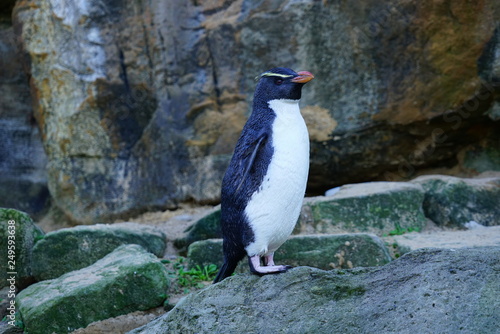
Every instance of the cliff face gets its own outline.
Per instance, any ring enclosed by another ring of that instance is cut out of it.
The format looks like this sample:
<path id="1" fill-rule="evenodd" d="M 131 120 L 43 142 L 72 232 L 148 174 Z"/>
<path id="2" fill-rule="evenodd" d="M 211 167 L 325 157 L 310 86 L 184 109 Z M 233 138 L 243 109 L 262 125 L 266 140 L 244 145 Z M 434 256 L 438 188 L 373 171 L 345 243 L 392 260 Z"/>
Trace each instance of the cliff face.
<path id="1" fill-rule="evenodd" d="M 50 200 L 45 169 L 47 159 L 43 149 L 40 133 L 33 118 L 32 107 L 28 78 L 24 72 L 19 56 L 19 49 L 12 25 L 11 14 L 15 1 L 3 1 L 0 5 L 0 144 L 0 207 L 12 207 L 29 212 L 36 218 L 43 214 Z"/>
<path id="2" fill-rule="evenodd" d="M 217 202 L 222 177 L 241 129 L 250 111 L 255 76 L 271 67 L 282 66 L 311 71 L 317 78 L 304 92 L 301 105 L 311 136 L 311 172 L 308 193 L 315 193 L 339 184 L 377 179 L 390 180 L 406 178 L 423 168 L 459 165 L 474 172 L 498 168 L 500 135 L 497 80 L 500 76 L 499 37 L 500 5 L 492 0 L 472 3 L 465 1 L 448 2 L 395 0 L 385 4 L 369 0 L 341 3 L 330 1 L 264 1 L 256 3 L 249 1 L 104 1 L 100 0 L 66 1 L 18 0 L 13 13 L 14 25 L 29 73 L 34 110 L 47 156 L 48 185 L 55 204 L 72 219 L 81 223 L 110 220 L 115 217 L 148 209 L 169 207 L 180 201 Z M 485 164 L 466 163 L 478 155 Z"/>

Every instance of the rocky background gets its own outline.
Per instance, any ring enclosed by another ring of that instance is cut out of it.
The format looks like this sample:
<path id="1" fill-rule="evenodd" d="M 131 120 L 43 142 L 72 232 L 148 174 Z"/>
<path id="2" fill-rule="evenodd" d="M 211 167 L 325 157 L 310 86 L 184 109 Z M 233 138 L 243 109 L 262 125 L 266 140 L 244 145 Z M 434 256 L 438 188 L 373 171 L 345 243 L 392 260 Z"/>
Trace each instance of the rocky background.
<path id="1" fill-rule="evenodd" d="M 334 186 L 374 180 L 394 181 L 434 172 L 468 177 L 489 170 L 500 170 L 500 47 L 500 3 L 494 0 L 476 1 L 395 0 L 383 3 L 371 0 L 339 1 L 202 1 L 6 0 L 0 6 L 0 142 L 0 206 L 21 209 L 39 218 L 51 207 L 74 223 L 85 224 L 104 222 L 150 210 L 174 208 L 181 202 L 218 203 L 220 182 L 238 135 L 250 111 L 255 75 L 276 65 L 314 72 L 316 78 L 303 92 L 302 109 L 311 134 L 311 169 L 307 195 L 317 195 Z"/>

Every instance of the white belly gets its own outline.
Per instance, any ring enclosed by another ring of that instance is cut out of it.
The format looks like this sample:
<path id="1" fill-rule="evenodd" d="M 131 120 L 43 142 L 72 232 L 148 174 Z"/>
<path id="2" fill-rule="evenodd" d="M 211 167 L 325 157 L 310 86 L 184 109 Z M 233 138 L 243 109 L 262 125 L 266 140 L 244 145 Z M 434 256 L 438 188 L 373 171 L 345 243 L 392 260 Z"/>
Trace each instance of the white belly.
<path id="1" fill-rule="evenodd" d="M 299 216 L 305 192 L 309 167 L 309 140 L 307 128 L 299 110 L 298 101 L 288 100 L 273 100 L 268 103 L 277 114 L 272 127 L 272 141 L 274 149 L 274 153 L 261 187 L 253 194 L 245 210 L 247 216 L 255 237 L 255 241 L 246 247 L 247 255 L 265 255 L 273 252 L 281 246 L 291 234 Z"/>

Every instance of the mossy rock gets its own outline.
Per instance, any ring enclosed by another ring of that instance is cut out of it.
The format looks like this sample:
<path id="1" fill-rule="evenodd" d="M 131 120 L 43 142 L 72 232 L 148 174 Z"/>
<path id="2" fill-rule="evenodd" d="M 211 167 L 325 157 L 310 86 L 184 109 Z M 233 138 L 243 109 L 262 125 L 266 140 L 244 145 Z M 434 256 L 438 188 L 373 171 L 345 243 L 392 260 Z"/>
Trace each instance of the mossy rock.
<path id="1" fill-rule="evenodd" d="M 35 246 L 33 252 L 33 275 L 38 281 L 56 278 L 70 271 L 77 270 L 88 266 L 110 253 L 118 247 L 127 244 L 137 244 L 159 257 L 163 257 L 166 246 L 166 235 L 155 227 L 133 223 L 118 223 L 116 224 L 101 224 L 68 228 L 48 233 Z"/>
<path id="2" fill-rule="evenodd" d="M 391 261 L 390 255 L 382 240 L 375 235 L 359 233 L 355 234 L 323 235 L 292 236 L 275 253 L 275 263 L 296 266 L 310 266 L 322 269 L 366 267 L 385 265 Z M 216 264 L 219 268 L 223 262 L 222 239 L 214 239 L 195 242 L 189 246 L 188 257 L 190 266 Z M 236 272 L 248 272 L 248 266 L 245 259 L 237 268 Z"/>
<path id="3" fill-rule="evenodd" d="M 439 175 L 429 175 L 416 178 L 411 182 L 421 185 L 425 190 L 425 197 L 423 205 L 426 216 L 432 220 L 439 226 L 463 227 L 467 222 L 474 221 L 482 225 L 487 226 L 500 225 L 500 178 L 488 178 L 470 179 Z"/>
<path id="4" fill-rule="evenodd" d="M 0 288 L 7 285 L 8 272 L 16 272 L 16 286 L 21 289 L 34 282 L 32 275 L 32 253 L 33 247 L 36 241 L 43 237 L 43 231 L 35 225 L 29 214 L 13 209 L 0 208 L 0 255 L 2 259 L 0 267 Z M 9 246 L 14 248 L 15 254 L 8 254 Z M 11 245 L 8 244 L 11 239 Z"/>
<path id="5" fill-rule="evenodd" d="M 306 198 L 304 203 L 299 221 L 293 234 L 326 234 L 348 232 L 356 233 L 361 232 L 373 233 L 380 236 L 395 230 L 418 230 L 425 226 L 426 218 L 422 209 L 422 205 L 424 198 L 424 192 L 421 186 L 404 182 L 370 182 L 343 186 L 333 196 Z"/>
<path id="6" fill-rule="evenodd" d="M 220 206 L 217 206 L 209 213 L 203 217 L 198 220 L 184 231 L 188 234 L 185 237 L 174 240 L 174 246 L 179 249 L 182 254 L 185 254 L 189 245 L 196 241 L 209 239 L 220 238 L 222 237 L 220 223 L 220 217 L 221 215 Z"/>
<path id="7" fill-rule="evenodd" d="M 164 302 L 169 283 L 167 270 L 157 257 L 137 245 L 124 245 L 92 265 L 83 269 L 68 273 L 56 279 L 40 282 L 30 286 L 18 294 L 16 302 L 27 332 L 32 333 L 67 333 L 79 328 L 83 328 L 93 322 L 129 313 L 134 311 L 145 310 L 159 306 Z"/>

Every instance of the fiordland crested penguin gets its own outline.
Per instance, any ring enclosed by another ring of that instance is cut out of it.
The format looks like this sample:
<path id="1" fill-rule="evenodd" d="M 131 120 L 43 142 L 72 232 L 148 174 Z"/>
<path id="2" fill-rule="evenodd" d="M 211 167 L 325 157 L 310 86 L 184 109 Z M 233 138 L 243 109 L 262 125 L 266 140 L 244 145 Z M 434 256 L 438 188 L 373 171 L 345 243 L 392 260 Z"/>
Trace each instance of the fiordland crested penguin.
<path id="1" fill-rule="evenodd" d="M 291 267 L 283 265 L 275 265 L 273 258 L 275 252 L 291 234 L 299 216 L 305 192 L 309 167 L 309 137 L 305 123 L 300 113 L 299 102 L 303 85 L 315 77 L 308 71 L 297 72 L 287 68 L 275 68 L 261 74 L 254 94 L 253 109 L 237 143 L 233 156 L 222 182 L 221 199 L 221 227 L 223 238 L 224 263 L 214 281 L 219 282 L 233 273 L 239 261 L 248 255 L 250 268 L 253 273 L 260 275 L 283 272 Z"/>

